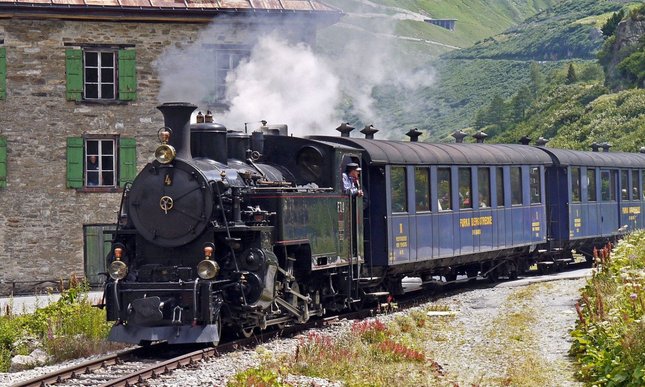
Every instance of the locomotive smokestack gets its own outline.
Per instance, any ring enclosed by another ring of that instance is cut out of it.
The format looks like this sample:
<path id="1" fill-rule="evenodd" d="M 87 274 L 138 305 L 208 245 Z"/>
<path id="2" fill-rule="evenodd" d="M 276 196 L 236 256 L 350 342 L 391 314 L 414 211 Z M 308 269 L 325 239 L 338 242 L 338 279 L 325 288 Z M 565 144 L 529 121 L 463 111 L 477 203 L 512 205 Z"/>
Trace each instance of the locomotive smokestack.
<path id="1" fill-rule="evenodd" d="M 174 147 L 179 158 L 192 159 L 192 155 L 190 147 L 190 118 L 192 113 L 198 106 L 184 102 L 173 102 L 171 103 L 165 103 L 157 107 L 162 113 L 164 117 L 165 126 L 172 130 L 172 134 L 168 143 Z"/>

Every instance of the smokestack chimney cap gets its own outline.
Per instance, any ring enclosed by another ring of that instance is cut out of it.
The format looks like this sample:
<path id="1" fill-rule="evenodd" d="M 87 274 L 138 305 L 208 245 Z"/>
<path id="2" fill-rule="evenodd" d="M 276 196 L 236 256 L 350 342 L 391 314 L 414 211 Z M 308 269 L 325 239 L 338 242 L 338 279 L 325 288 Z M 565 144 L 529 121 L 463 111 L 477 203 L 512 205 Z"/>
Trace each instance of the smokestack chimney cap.
<path id="1" fill-rule="evenodd" d="M 519 141 L 520 144 L 525 145 L 529 145 L 531 140 L 531 138 L 525 135 L 526 136 L 521 137 Z"/>
<path id="2" fill-rule="evenodd" d="M 343 123 L 338 127 L 335 129 L 341 133 L 341 137 L 350 137 L 350 132 L 354 130 L 355 128 L 348 123 Z"/>
<path id="3" fill-rule="evenodd" d="M 370 125 L 366 125 L 360 132 L 364 134 L 366 139 L 372 139 L 374 138 L 374 134 L 378 132 L 379 130 L 375 128 L 374 127 L 371 123 Z"/>
<path id="4" fill-rule="evenodd" d="M 473 135 L 472 135 L 476 140 L 477 143 L 484 143 L 484 141 L 488 136 L 485 132 L 481 131 L 478 131 L 478 132 Z"/>
<path id="5" fill-rule="evenodd" d="M 417 129 L 418 128 L 413 128 L 406 133 L 406 136 L 410 137 L 410 142 L 418 142 L 418 139 L 422 133 L 422 132 Z"/>
<path id="6" fill-rule="evenodd" d="M 546 145 L 549 141 L 550 140 L 543 138 L 545 137 L 540 136 L 536 141 L 536 145 L 541 146 L 542 146 Z"/>
<path id="7" fill-rule="evenodd" d="M 458 130 L 451 134 L 451 136 L 454 138 L 455 138 L 456 143 L 463 143 L 463 139 L 468 136 L 467 135 L 463 130 Z"/>

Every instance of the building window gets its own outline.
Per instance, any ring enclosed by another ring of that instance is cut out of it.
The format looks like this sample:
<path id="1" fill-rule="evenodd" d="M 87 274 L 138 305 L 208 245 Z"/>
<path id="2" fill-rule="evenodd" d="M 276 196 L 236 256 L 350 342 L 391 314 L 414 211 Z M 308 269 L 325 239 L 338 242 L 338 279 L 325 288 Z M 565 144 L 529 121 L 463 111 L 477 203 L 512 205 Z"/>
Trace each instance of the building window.
<path id="1" fill-rule="evenodd" d="M 68 100 L 81 101 L 128 101 L 136 99 L 136 72 L 135 51 L 131 49 L 122 49 L 111 47 L 88 47 L 80 49 L 66 49 L 66 85 L 67 89 L 66 96 Z"/>
<path id="2" fill-rule="evenodd" d="M 6 47 L 0 47 L 0 100 L 6 99 Z M 1 38 L 0 41 L 1 44 Z"/>
<path id="3" fill-rule="evenodd" d="M 84 99 L 115 99 L 116 93 L 116 52 L 112 51 L 90 51 L 88 50 L 83 52 L 84 58 Z"/>
<path id="4" fill-rule="evenodd" d="M 67 184 L 68 188 L 95 190 L 112 190 L 123 186 L 128 182 L 133 181 L 137 171 L 136 164 L 136 145 L 134 139 L 115 136 L 103 135 L 101 136 L 71 137 L 67 139 Z"/>
<path id="5" fill-rule="evenodd" d="M 250 47 L 245 45 L 213 45 L 205 48 L 211 50 L 212 54 L 212 80 L 214 88 L 210 103 L 221 104 L 225 103 L 226 97 L 226 78 L 229 73 L 237 67 L 242 60 L 250 57 Z"/>
<path id="6" fill-rule="evenodd" d="M 116 186 L 116 174 L 115 139 L 85 139 L 85 186 Z"/>

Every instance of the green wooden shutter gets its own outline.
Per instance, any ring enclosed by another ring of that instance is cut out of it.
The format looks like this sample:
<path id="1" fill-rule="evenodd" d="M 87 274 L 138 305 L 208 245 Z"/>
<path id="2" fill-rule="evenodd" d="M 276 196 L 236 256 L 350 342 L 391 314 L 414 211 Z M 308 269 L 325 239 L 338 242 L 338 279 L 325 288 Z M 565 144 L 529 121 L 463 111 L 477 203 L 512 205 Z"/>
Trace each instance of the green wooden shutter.
<path id="1" fill-rule="evenodd" d="M 66 96 L 67 100 L 81 101 L 83 92 L 83 73 L 82 54 L 82 50 L 78 49 L 68 49 L 65 51 L 66 55 Z"/>
<path id="2" fill-rule="evenodd" d="M 83 161 L 84 151 L 84 141 L 82 137 L 69 137 L 67 140 L 67 188 L 82 188 L 84 184 L 83 180 L 84 174 L 84 165 Z"/>
<path id="3" fill-rule="evenodd" d="M 132 101 L 136 99 L 136 90 L 137 86 L 136 77 L 136 51 L 131 49 L 129 50 L 119 50 L 118 55 L 118 62 L 119 92 L 119 100 Z"/>
<path id="4" fill-rule="evenodd" d="M 0 47 L 0 100 L 5 100 L 6 98 L 6 48 L 4 47 Z"/>
<path id="5" fill-rule="evenodd" d="M 0 187 L 2 188 L 6 187 L 7 181 L 7 142 L 5 137 L 0 137 Z"/>
<path id="6" fill-rule="evenodd" d="M 121 137 L 119 141 L 119 185 L 122 187 L 126 184 L 124 183 L 133 181 L 136 176 L 137 170 L 136 142 L 134 138 L 125 138 Z"/>

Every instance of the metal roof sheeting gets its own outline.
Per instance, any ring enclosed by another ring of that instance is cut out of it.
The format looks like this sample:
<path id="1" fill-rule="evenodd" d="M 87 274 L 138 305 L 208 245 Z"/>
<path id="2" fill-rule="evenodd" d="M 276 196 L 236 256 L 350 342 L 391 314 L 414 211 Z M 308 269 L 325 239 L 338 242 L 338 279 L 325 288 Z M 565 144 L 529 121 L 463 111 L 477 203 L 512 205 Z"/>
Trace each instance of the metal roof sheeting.
<path id="1" fill-rule="evenodd" d="M 138 11 L 144 12 L 149 10 L 162 11 L 197 11 L 232 10 L 261 10 L 341 12 L 339 9 L 315 0 L 193 0 L 67 0 L 0 0 L 0 9 L 11 7 L 32 7 L 56 9 L 62 7 L 96 8 Z"/>

